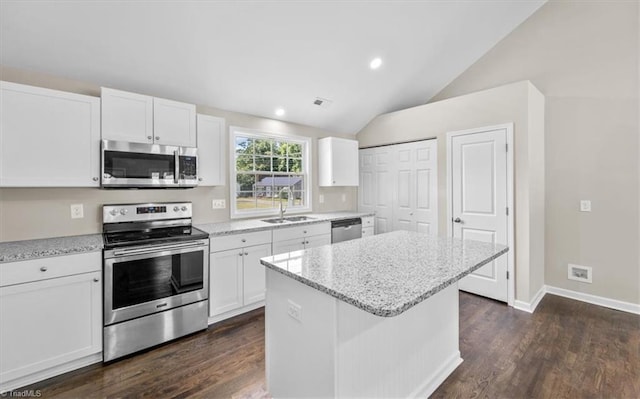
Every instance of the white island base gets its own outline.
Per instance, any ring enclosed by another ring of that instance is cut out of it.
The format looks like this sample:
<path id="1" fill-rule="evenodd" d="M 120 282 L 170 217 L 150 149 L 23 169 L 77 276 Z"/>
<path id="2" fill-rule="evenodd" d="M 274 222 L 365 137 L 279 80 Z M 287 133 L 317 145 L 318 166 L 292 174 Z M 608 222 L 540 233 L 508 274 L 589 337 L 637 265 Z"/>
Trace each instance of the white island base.
<path id="1" fill-rule="evenodd" d="M 267 268 L 266 327 L 266 369 L 267 389 L 273 398 L 344 398 L 363 397 L 370 398 L 427 397 L 449 376 L 461 362 L 458 339 L 459 323 L 459 302 L 457 282 L 451 285 L 397 316 L 391 317 L 376 316 L 273 270 Z M 299 321 L 288 314 L 299 305 Z"/>

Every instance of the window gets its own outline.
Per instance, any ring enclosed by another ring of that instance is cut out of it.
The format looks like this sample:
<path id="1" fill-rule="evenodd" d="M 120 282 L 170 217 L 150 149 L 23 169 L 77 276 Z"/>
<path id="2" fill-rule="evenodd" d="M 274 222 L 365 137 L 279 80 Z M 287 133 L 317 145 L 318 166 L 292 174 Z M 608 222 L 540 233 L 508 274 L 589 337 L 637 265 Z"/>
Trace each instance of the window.
<path id="1" fill-rule="evenodd" d="M 246 217 L 278 214 L 281 202 L 283 207 L 287 208 L 289 213 L 305 211 L 310 211 L 309 153 L 310 139 L 296 136 L 283 136 L 253 131 L 253 130 L 231 127 L 232 158 L 231 195 L 232 217 Z"/>

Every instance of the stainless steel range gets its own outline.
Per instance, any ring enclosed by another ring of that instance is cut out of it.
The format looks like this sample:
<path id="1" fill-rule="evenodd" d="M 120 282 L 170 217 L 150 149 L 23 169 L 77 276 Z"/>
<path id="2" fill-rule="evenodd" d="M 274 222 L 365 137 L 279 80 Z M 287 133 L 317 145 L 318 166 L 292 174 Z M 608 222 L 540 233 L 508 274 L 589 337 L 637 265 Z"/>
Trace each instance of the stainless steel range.
<path id="1" fill-rule="evenodd" d="M 207 328 L 209 248 L 208 234 L 191 225 L 192 203 L 147 203 L 143 204 L 103 205 L 104 268 L 104 362 L 109 361 L 152 346 Z"/>

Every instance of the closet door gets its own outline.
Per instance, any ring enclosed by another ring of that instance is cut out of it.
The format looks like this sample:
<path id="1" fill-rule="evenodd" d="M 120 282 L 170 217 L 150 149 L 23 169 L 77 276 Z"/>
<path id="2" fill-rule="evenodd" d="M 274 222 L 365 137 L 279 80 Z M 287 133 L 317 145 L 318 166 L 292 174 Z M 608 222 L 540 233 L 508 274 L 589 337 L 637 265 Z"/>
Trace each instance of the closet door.
<path id="1" fill-rule="evenodd" d="M 360 150 L 360 167 L 359 210 L 365 212 L 375 211 L 375 224 L 376 234 L 397 230 L 408 230 L 434 234 L 438 233 L 437 192 L 437 141 L 435 139 Z"/>

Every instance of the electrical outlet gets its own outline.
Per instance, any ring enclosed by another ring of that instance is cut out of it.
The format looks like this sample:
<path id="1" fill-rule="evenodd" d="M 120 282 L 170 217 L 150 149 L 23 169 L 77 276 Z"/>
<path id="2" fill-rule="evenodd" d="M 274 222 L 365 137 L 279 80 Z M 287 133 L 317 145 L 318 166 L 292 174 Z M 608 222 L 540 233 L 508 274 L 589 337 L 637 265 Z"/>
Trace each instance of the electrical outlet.
<path id="1" fill-rule="evenodd" d="M 591 212 L 591 201 L 589 200 L 581 200 L 580 203 L 580 211 L 585 212 Z"/>
<path id="2" fill-rule="evenodd" d="M 321 204 L 325 202 L 324 194 L 320 194 L 319 197 L 319 203 L 321 203 Z"/>
<path id="3" fill-rule="evenodd" d="M 84 217 L 83 210 L 83 204 L 71 204 L 70 207 L 71 214 L 71 218 L 74 219 L 82 218 Z"/>
<path id="4" fill-rule="evenodd" d="M 288 300 L 288 305 L 287 312 L 289 316 L 298 321 L 301 322 L 301 306 L 297 304 L 290 300 Z"/>
<path id="5" fill-rule="evenodd" d="M 343 193 L 341 199 L 342 197 L 342 202 L 346 202 L 346 194 Z"/>
<path id="6" fill-rule="evenodd" d="M 592 269 L 591 267 L 572 264 L 568 264 L 568 279 L 588 283 L 592 283 Z"/>
<path id="7" fill-rule="evenodd" d="M 226 201 L 223 199 L 215 199 L 213 200 L 212 201 L 212 209 L 225 209 L 226 207 Z"/>

